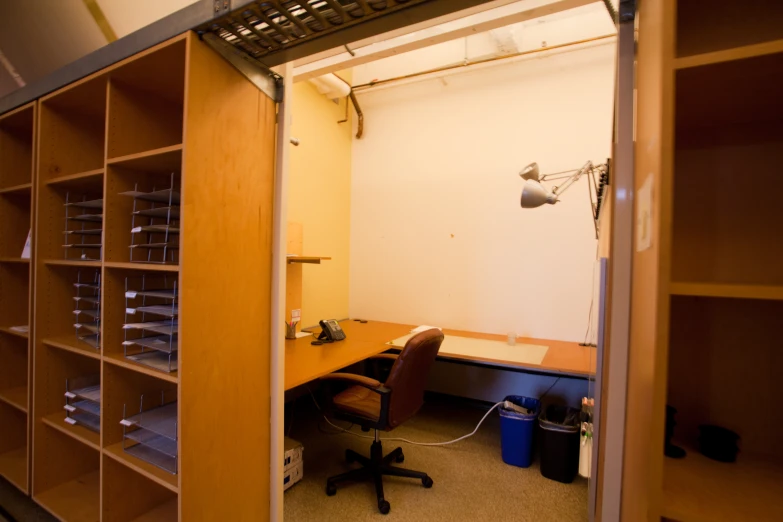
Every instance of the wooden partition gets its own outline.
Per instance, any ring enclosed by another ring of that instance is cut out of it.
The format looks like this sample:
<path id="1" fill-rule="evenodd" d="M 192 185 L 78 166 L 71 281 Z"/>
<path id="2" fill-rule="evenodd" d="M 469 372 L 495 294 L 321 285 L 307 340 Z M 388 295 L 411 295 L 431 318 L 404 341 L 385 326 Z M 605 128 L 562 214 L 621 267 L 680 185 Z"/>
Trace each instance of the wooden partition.
<path id="1" fill-rule="evenodd" d="M 653 184 L 653 247 L 635 253 L 623 500 L 623 520 L 725 521 L 729 520 L 783 520 L 783 455 L 780 416 L 774 412 L 778 376 L 783 367 L 783 354 L 777 330 L 783 313 L 783 270 L 779 267 L 783 246 L 780 224 L 783 218 L 778 196 L 783 188 L 780 166 L 783 159 L 783 105 L 779 87 L 783 79 L 783 5 L 772 0 L 754 2 L 669 0 L 640 4 L 638 75 L 638 142 L 635 174 L 637 190 L 649 179 Z M 736 463 L 710 460 L 699 452 L 699 426 L 711 424 L 734 430 L 740 437 Z M 666 405 L 677 408 L 673 442 L 688 452 L 683 459 L 663 457 Z"/>
<path id="2" fill-rule="evenodd" d="M 194 35 L 188 32 L 42 98 L 38 103 L 0 118 L 0 424 L 0 472 L 26 492 L 30 475 L 33 500 L 64 521 L 261 520 L 269 513 L 269 366 L 272 205 L 276 105 Z M 126 451 L 129 444 L 122 421 L 137 413 L 176 400 L 174 473 Z M 144 306 L 171 305 L 182 318 L 170 331 L 178 331 L 167 352 L 132 350 L 140 334 L 124 325 L 157 317 L 141 318 L 134 292 L 142 286 L 172 293 L 145 296 Z M 66 421 L 66 390 L 81 378 L 100 382 L 100 420 L 96 430 Z M 27 380 L 27 338 L 6 328 L 29 323 L 27 303 L 34 307 L 33 380 Z M 18 259 L 33 215 L 36 219 L 34 268 Z M 39 142 L 36 184 L 20 170 L 25 156 L 32 173 L 34 122 Z M 32 388 L 32 474 L 29 470 L 28 389 Z M 165 192 L 167 203 L 134 197 L 133 193 Z M 29 297 L 31 271 L 36 281 L 34 300 Z"/>
<path id="3" fill-rule="evenodd" d="M 33 284 L 30 262 L 31 252 L 23 259 L 26 241 L 34 226 L 34 166 L 36 103 L 32 103 L 0 116 L 0 474 L 24 492 L 29 492 L 30 470 L 30 383 L 31 361 L 30 336 L 32 321 L 30 304 Z"/>

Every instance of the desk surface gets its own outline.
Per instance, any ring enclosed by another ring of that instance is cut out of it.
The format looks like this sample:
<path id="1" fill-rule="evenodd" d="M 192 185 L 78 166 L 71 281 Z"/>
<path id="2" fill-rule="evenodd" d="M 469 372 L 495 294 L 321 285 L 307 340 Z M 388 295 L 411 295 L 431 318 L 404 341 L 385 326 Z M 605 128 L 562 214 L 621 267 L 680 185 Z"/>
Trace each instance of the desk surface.
<path id="1" fill-rule="evenodd" d="M 285 341 L 285 389 L 288 390 L 392 348 L 386 343 L 409 333 L 417 325 L 410 325 L 373 321 L 364 324 L 353 321 L 341 321 L 341 326 L 347 335 L 344 341 L 316 346 L 310 344 L 314 337 L 308 337 Z M 528 338 L 518 338 L 517 342 L 521 344 L 534 344 L 545 345 L 549 347 L 541 365 L 524 364 L 478 357 L 451 355 L 447 359 L 457 359 L 504 366 L 584 377 L 592 375 L 591 366 L 595 368 L 595 350 L 589 347 L 580 346 L 576 343 Z M 444 333 L 448 335 L 504 341 L 508 338 L 504 335 L 486 334 L 456 330 L 444 329 Z"/>

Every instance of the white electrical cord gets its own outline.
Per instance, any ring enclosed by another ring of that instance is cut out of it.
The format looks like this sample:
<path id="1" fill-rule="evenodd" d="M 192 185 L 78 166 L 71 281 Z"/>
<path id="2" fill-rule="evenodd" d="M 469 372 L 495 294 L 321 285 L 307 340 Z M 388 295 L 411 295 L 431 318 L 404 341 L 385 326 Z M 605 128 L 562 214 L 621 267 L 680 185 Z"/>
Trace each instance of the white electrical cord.
<path id="1" fill-rule="evenodd" d="M 455 443 L 473 436 L 487 417 L 494 409 L 503 404 L 503 402 L 498 402 L 491 407 L 482 418 L 472 432 L 456 439 L 450 441 L 433 443 L 416 442 L 403 438 L 380 438 L 381 441 L 398 441 L 421 446 L 443 446 Z M 373 436 L 359 434 L 339 427 L 334 424 L 324 415 L 324 418 L 327 423 L 341 431 L 361 438 L 374 439 Z"/>
<path id="2" fill-rule="evenodd" d="M 456 439 L 444 442 L 431 443 L 417 442 L 402 438 L 381 438 L 380 441 L 398 441 L 421 446 L 443 446 L 455 443 L 473 436 L 477 432 L 481 425 L 493 410 L 504 403 L 502 400 L 501 402 L 495 403 L 485 414 L 472 432 Z M 371 439 L 375 440 L 373 436 L 359 434 L 340 427 L 332 423 L 324 413 L 323 417 L 328 424 L 342 432 L 361 438 Z M 323 413 L 312 391 L 308 386 L 307 388 L 318 410 Z"/>

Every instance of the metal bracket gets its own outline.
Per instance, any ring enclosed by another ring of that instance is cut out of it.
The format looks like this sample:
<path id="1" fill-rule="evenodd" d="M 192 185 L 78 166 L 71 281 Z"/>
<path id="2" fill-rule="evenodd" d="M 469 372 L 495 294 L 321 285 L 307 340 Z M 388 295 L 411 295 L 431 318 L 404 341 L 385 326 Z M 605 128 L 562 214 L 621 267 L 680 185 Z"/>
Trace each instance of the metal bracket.
<path id="1" fill-rule="evenodd" d="M 244 53 L 221 38 L 211 33 L 204 33 L 200 35 L 203 41 L 219 54 L 265 94 L 277 103 L 283 102 L 283 88 L 282 77 L 274 72 L 257 60 Z"/>
<path id="2" fill-rule="evenodd" d="M 230 3 L 231 4 L 230 0 L 213 0 L 214 12 L 214 17 L 218 17 L 229 12 L 231 9 Z"/>

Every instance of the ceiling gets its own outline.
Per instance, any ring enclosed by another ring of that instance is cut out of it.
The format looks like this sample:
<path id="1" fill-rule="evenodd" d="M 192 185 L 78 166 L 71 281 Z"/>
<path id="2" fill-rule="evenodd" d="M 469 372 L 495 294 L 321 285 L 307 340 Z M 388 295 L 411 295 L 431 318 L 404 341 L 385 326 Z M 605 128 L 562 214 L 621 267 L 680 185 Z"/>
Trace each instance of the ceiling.
<path id="1" fill-rule="evenodd" d="M 109 39 L 98 23 L 105 21 L 116 36 L 120 38 L 187 6 L 197 0 L 1 0 L 0 5 L 0 99 L 25 83 L 35 82 L 59 68 L 84 56 L 109 43 Z M 44 34 L 46 38 L 35 38 L 33 34 Z"/>

